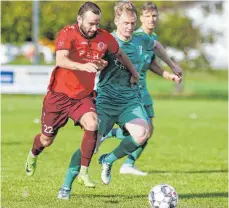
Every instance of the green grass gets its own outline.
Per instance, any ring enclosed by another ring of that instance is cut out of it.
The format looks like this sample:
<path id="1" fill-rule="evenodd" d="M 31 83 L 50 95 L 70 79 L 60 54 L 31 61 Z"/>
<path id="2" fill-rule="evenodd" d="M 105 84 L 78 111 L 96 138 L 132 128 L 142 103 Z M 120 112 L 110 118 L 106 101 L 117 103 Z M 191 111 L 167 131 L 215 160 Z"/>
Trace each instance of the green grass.
<path id="1" fill-rule="evenodd" d="M 101 167 L 97 163 L 98 155 L 110 151 L 120 142 L 116 139 L 111 139 L 102 145 L 99 154 L 94 156 L 91 165 L 90 172 L 97 184 L 97 189 L 87 189 L 75 183 L 73 187 L 71 201 L 61 201 L 57 199 L 57 194 L 63 180 L 71 155 L 80 144 L 83 131 L 78 127 L 74 127 L 72 120 L 61 130 L 53 145 L 45 150 L 39 157 L 37 171 L 33 177 L 26 177 L 24 167 L 27 155 L 32 144 L 33 136 L 40 131 L 40 124 L 35 122 L 40 116 L 42 101 L 42 96 L 17 96 L 2 96 L 2 204 L 1 208 L 66 208 L 70 207 L 83 208 L 93 207 L 98 208 L 149 208 L 147 196 L 150 189 L 156 184 L 167 183 L 175 187 L 179 195 L 178 208 L 225 208 L 228 204 L 228 168 L 227 163 L 228 148 L 227 114 L 228 116 L 227 101 L 223 99 L 189 100 L 155 99 L 155 108 L 156 114 L 154 135 L 142 156 L 138 161 L 136 165 L 150 174 L 146 177 L 128 176 L 120 176 L 118 172 L 123 159 L 115 163 L 112 170 L 112 180 L 109 186 L 103 185 L 100 180 Z"/>
<path id="2" fill-rule="evenodd" d="M 224 70 L 206 71 L 197 70 L 195 71 L 184 71 L 184 77 L 182 85 L 183 91 L 176 96 L 176 99 L 208 99 L 212 100 L 219 99 L 228 100 L 228 71 Z M 148 83 L 147 81 L 149 91 L 153 97 L 170 99 L 170 98 L 174 99 L 174 95 L 177 95 L 175 91 L 175 84 L 170 81 L 164 80 L 160 77 L 150 72 L 148 74 Z"/>

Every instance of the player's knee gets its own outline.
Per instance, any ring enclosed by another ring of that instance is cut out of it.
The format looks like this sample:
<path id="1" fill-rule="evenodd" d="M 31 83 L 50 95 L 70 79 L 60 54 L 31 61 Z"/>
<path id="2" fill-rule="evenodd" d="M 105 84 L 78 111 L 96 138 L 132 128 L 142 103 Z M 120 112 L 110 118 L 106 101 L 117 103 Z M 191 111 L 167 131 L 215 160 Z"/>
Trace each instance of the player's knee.
<path id="1" fill-rule="evenodd" d="M 87 130 L 92 131 L 96 131 L 97 129 L 98 123 L 94 121 L 94 122 L 89 123 L 86 128 Z"/>
<path id="2" fill-rule="evenodd" d="M 83 115 L 80 121 L 81 124 L 85 130 L 94 131 L 96 131 L 98 127 L 98 117 L 96 113 L 88 112 L 90 113 L 85 113 L 87 114 Z"/>
<path id="3" fill-rule="evenodd" d="M 149 133 L 149 129 L 145 127 L 142 127 L 138 129 L 137 133 L 134 134 L 133 137 L 139 144 L 144 144 L 148 138 Z"/>
<path id="4" fill-rule="evenodd" d="M 84 128 L 87 130 L 92 131 L 96 131 L 98 126 L 98 123 L 97 118 L 90 118 L 92 119 L 88 119 L 87 123 L 86 121 L 85 124 Z"/>
<path id="5" fill-rule="evenodd" d="M 41 144 L 45 147 L 47 147 L 51 145 L 52 144 L 55 137 L 56 136 L 52 137 L 49 137 L 42 134 L 40 138 Z"/>

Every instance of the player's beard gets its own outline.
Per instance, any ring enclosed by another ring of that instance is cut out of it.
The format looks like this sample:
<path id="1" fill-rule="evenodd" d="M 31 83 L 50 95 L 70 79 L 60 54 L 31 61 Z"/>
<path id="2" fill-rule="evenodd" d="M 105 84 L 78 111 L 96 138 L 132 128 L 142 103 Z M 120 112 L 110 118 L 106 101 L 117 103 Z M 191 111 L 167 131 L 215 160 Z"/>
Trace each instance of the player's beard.
<path id="1" fill-rule="evenodd" d="M 92 33 L 87 30 L 82 24 L 80 27 L 80 29 L 84 36 L 88 37 L 86 38 L 90 38 L 94 37 L 94 36 L 96 32 Z"/>

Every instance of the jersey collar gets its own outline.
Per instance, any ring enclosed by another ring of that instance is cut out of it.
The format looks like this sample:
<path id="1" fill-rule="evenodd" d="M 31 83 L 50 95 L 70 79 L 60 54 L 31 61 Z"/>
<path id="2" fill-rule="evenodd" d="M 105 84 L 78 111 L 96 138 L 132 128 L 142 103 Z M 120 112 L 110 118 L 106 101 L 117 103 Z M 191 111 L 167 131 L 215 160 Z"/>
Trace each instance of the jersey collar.
<path id="1" fill-rule="evenodd" d="M 132 38 L 126 41 L 121 40 L 117 35 L 116 31 L 115 29 L 112 33 L 114 34 L 115 38 L 124 43 L 127 43 L 131 41 L 133 37 L 133 35 L 130 37 Z"/>

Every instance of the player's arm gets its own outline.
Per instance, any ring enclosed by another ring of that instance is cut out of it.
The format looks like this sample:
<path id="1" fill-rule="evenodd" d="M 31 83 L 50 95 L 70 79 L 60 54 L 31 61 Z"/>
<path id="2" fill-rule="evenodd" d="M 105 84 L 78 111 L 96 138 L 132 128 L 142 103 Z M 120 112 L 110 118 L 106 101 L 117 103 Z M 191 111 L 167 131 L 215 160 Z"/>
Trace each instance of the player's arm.
<path id="1" fill-rule="evenodd" d="M 150 68 L 150 70 L 160 76 L 161 76 L 166 79 L 169 80 L 176 82 L 177 84 L 181 82 L 182 80 L 182 78 L 177 76 L 177 75 L 169 73 L 170 72 L 166 71 L 163 69 L 161 67 L 156 60 L 156 58 L 154 58 L 151 63 Z"/>
<path id="2" fill-rule="evenodd" d="M 164 71 L 158 63 L 156 59 L 156 58 L 155 54 L 152 58 L 150 66 L 150 71 L 151 71 L 156 74 L 160 76 L 163 76 L 163 73 Z"/>
<path id="3" fill-rule="evenodd" d="M 56 52 L 56 64 L 57 66 L 71 70 L 76 70 L 85 71 L 93 73 L 97 72 L 98 67 L 97 66 L 95 63 L 88 63 L 84 64 L 72 61 L 69 57 L 70 52 L 73 48 L 72 47 L 72 39 L 73 41 L 75 37 L 74 32 L 71 25 L 64 27 L 58 34 L 56 40 L 55 48 Z"/>
<path id="4" fill-rule="evenodd" d="M 134 78 L 135 79 L 137 80 L 132 83 L 134 83 L 138 81 L 140 77 L 139 74 L 134 67 L 131 62 L 129 58 L 128 57 L 120 47 L 117 52 L 117 53 L 114 54 L 117 59 L 118 59 L 120 63 L 126 67 L 132 75 L 133 79 L 132 77 L 132 82 Z"/>
<path id="5" fill-rule="evenodd" d="M 57 50 L 56 53 L 56 65 L 60 67 L 72 70 L 76 70 L 85 71 L 93 73 L 97 72 L 98 68 L 98 66 L 96 64 L 92 63 L 88 63 L 84 64 L 76 62 L 73 61 L 69 59 L 69 51 L 67 50 Z"/>
<path id="6" fill-rule="evenodd" d="M 172 69 L 173 73 L 181 77 L 182 76 L 182 72 L 181 68 L 170 59 L 166 51 L 160 42 L 156 40 L 154 46 L 153 51 L 154 49 L 155 54 L 162 60 Z"/>

